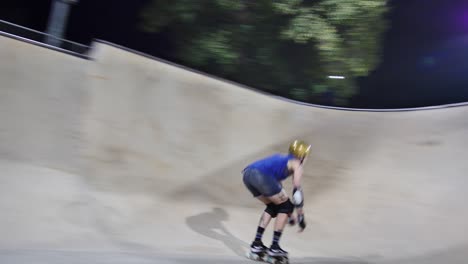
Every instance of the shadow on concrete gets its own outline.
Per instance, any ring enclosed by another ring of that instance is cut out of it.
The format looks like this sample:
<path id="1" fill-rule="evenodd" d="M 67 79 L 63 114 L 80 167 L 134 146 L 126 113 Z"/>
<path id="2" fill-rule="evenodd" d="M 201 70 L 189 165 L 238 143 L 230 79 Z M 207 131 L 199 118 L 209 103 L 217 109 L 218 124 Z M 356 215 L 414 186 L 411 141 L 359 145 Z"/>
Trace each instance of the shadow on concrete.
<path id="1" fill-rule="evenodd" d="M 234 252 L 237 256 L 245 256 L 246 251 L 250 245 L 235 236 L 224 226 L 222 222 L 228 220 L 229 216 L 227 212 L 223 209 L 216 207 L 209 212 L 206 212 L 186 218 L 186 224 L 194 231 L 200 234 L 213 239 L 221 241 L 227 247 Z"/>

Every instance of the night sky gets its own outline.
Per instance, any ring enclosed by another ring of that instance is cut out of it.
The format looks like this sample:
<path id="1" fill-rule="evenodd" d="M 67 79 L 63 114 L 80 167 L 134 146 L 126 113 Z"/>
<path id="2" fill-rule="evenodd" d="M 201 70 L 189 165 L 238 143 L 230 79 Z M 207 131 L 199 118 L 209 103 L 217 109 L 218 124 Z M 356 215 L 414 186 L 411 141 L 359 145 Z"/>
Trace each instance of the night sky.
<path id="1" fill-rule="evenodd" d="M 390 0 L 393 10 L 389 15 L 391 26 L 384 38 L 384 52 L 381 65 L 368 77 L 360 81 L 361 93 L 353 99 L 351 107 L 380 108 L 416 107 L 468 101 L 468 0 Z M 96 38 L 115 43 L 159 57 L 177 62 L 171 55 L 171 37 L 165 33 L 155 35 L 138 32 L 136 28 L 139 9 L 149 0 L 81 0 L 79 4 L 73 7 L 70 17 L 66 35 L 67 39 L 87 44 Z M 45 31 L 51 4 L 51 0 L 2 0 L 0 4 L 0 19 L 15 23 L 41 31 Z"/>

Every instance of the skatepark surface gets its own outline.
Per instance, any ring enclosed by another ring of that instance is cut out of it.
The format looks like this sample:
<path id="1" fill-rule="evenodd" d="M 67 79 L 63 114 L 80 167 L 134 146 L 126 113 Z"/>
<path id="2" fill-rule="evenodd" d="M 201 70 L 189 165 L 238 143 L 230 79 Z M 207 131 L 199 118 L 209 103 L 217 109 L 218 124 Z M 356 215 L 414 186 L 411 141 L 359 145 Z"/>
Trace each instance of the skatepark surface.
<path id="1" fill-rule="evenodd" d="M 94 41 L 88 60 L 6 37 L 0 37 L 0 235 L 0 263 L 87 263 L 169 263 L 253 263 L 244 256 L 254 236 L 259 217 L 264 207 L 250 195 L 243 185 L 240 172 L 249 162 L 275 152 L 285 152 L 292 139 L 301 138 L 312 143 L 312 152 L 305 168 L 304 188 L 307 229 L 301 234 L 296 227 L 287 227 L 281 239 L 281 246 L 290 253 L 291 263 L 332 264 L 374 264 L 465 263 L 468 258 L 468 106 L 463 106 L 405 111 L 352 111 L 303 105 L 264 94 L 135 53 L 104 42 Z M 264 244 L 271 244 L 272 224 L 264 234 Z M 290 193 L 290 181 L 284 185 Z"/>

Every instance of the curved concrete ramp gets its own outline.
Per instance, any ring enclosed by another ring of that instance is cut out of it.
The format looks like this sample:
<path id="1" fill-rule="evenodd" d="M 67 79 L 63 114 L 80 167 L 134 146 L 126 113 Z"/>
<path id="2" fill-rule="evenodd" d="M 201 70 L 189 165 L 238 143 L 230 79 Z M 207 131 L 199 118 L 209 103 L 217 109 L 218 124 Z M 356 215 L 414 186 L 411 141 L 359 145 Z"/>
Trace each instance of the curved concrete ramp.
<path id="1" fill-rule="evenodd" d="M 253 236 L 263 206 L 252 198 L 242 184 L 240 172 L 248 162 L 276 151 L 284 152 L 292 138 L 303 138 L 312 144 L 313 150 L 306 168 L 305 186 L 307 230 L 299 235 L 294 227 L 288 227 L 282 238 L 282 246 L 291 253 L 292 263 L 333 264 L 372 263 L 465 263 L 468 256 L 467 158 L 468 150 L 468 107 L 462 107 L 410 112 L 355 112 L 316 108 L 283 101 L 157 61 L 102 43 L 95 43 L 91 60 L 84 60 L 6 38 L 0 38 L 1 79 L 0 114 L 0 263 L 252 263 L 243 257 Z M 266 243 L 271 243 L 271 225 L 263 237 Z"/>

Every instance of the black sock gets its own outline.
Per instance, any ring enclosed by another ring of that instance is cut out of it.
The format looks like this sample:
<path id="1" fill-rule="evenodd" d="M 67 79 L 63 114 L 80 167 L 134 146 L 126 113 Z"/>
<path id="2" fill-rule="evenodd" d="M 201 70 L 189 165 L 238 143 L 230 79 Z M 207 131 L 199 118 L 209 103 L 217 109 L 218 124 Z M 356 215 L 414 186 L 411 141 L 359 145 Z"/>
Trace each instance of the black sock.
<path id="1" fill-rule="evenodd" d="M 278 245 L 279 243 L 280 238 L 282 234 L 282 232 L 280 231 L 274 231 L 273 240 L 272 245 Z"/>
<path id="2" fill-rule="evenodd" d="M 256 235 L 255 240 L 257 242 L 261 242 L 263 234 L 265 230 L 265 229 L 259 226 L 258 226 Z"/>

